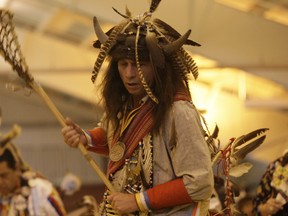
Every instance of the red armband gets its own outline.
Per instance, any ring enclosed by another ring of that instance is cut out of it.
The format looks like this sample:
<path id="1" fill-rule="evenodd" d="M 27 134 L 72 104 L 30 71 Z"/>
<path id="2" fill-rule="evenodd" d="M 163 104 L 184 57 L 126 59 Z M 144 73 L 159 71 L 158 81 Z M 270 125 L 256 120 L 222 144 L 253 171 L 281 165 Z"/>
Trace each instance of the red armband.
<path id="1" fill-rule="evenodd" d="M 148 196 L 150 207 L 153 209 L 159 209 L 171 207 L 179 205 L 187 204 L 192 203 L 192 200 L 189 195 L 184 185 L 182 177 L 178 179 L 174 180 L 163 184 L 154 186 L 153 188 L 149 189 L 146 191 Z"/>

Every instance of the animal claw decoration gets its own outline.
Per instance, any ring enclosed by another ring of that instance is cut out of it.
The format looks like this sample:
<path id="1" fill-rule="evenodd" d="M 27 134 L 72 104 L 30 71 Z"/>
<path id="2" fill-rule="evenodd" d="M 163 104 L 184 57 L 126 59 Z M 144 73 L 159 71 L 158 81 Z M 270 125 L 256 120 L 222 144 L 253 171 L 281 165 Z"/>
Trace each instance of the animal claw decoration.
<path id="1" fill-rule="evenodd" d="M 35 81 L 33 77 L 29 72 L 29 70 L 21 51 L 20 45 L 12 23 L 13 15 L 10 11 L 0 9 L 0 53 L 8 63 L 12 66 L 13 70 L 17 72 L 18 76 L 24 80 L 27 86 L 34 90 L 43 100 L 50 110 L 54 115 L 57 119 L 61 126 L 65 127 L 65 119 L 52 101 L 48 96 L 42 87 L 37 83 Z M 112 191 L 115 191 L 112 185 L 104 173 L 103 173 L 98 165 L 88 153 L 86 149 L 82 143 L 78 144 L 78 148 L 81 152 L 85 158 L 94 169 L 98 175 L 103 181 L 106 186 Z"/>
<path id="2" fill-rule="evenodd" d="M 140 37 L 145 38 L 145 42 L 150 56 L 151 61 L 156 68 L 164 68 L 166 57 L 170 61 L 173 68 L 179 73 L 180 73 L 188 89 L 189 89 L 188 82 L 190 72 L 196 80 L 198 76 L 198 68 L 193 59 L 187 51 L 183 49 L 183 45 L 201 46 L 199 44 L 187 38 L 191 35 L 191 30 L 188 30 L 183 36 L 165 22 L 159 19 L 152 20 L 152 14 L 157 8 L 161 0 L 152 0 L 150 6 L 149 10 L 135 17 L 132 17 L 131 13 L 126 7 L 126 13 L 125 15 L 113 8 L 114 11 L 125 19 L 105 33 L 101 28 L 96 16 L 93 20 L 95 32 L 98 39 L 93 45 L 96 48 L 100 49 L 99 54 L 96 60 L 91 79 L 94 84 L 103 63 L 108 55 L 111 54 L 111 50 L 116 46 L 118 41 L 123 35 L 128 36 L 135 35 L 135 47 L 134 56 L 138 72 L 143 86 L 149 97 L 156 103 L 158 103 L 158 99 L 154 95 L 152 91 L 146 82 L 143 76 L 140 65 L 140 58 L 141 52 L 139 47 Z"/>

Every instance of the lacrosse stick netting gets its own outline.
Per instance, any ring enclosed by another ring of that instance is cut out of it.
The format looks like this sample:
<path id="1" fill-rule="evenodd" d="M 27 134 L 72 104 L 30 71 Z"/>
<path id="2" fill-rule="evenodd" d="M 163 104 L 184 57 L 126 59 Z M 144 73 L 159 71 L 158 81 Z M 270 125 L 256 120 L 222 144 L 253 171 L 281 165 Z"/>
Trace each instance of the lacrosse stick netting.
<path id="1" fill-rule="evenodd" d="M 40 85 L 36 83 L 33 76 L 29 73 L 29 69 L 25 61 L 25 59 L 21 52 L 20 44 L 19 44 L 17 36 L 14 29 L 13 22 L 13 14 L 6 10 L 0 10 L 0 53 L 8 63 L 12 66 L 13 70 L 17 72 L 18 76 L 24 80 L 27 86 L 34 90 L 44 101 L 49 108 L 57 119 L 63 128 L 65 125 L 65 119 L 48 96 L 44 90 Z M 86 149 L 82 143 L 77 146 L 81 152 L 86 159 L 93 168 L 109 190 L 114 191 L 113 187 L 109 180 L 108 180 L 106 176 L 101 170 L 97 164 L 88 153 Z"/>
<path id="2" fill-rule="evenodd" d="M 27 83 L 33 82 L 33 78 L 28 72 L 28 67 L 22 54 L 20 48 L 17 37 L 14 30 L 14 25 L 13 27 L 12 21 L 13 15 L 8 11 L 4 10 L 0 10 L 0 50 L 1 54 L 8 63 L 12 66 L 13 70 L 17 72 L 20 77 L 25 80 L 26 84 Z"/>

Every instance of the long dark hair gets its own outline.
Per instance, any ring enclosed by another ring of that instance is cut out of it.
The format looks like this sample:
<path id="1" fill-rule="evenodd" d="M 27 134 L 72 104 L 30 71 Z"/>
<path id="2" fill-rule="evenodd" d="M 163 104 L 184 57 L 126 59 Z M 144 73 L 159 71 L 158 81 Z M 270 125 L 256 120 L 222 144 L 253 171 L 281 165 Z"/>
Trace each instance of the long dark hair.
<path id="1" fill-rule="evenodd" d="M 161 125 L 163 123 L 164 119 L 174 100 L 175 95 L 178 90 L 186 88 L 187 92 L 189 92 L 183 81 L 183 77 L 173 69 L 169 61 L 166 60 L 164 69 L 154 68 L 154 86 L 152 87 L 153 93 L 160 102 L 154 106 L 153 112 L 154 124 L 152 128 L 152 132 L 158 133 Z M 120 77 L 117 64 L 117 61 L 110 57 L 110 62 L 106 72 L 106 74 L 102 83 L 103 89 L 103 96 L 104 106 L 106 114 L 106 119 L 114 125 L 114 127 L 119 127 L 119 120 L 117 116 L 118 114 L 123 108 L 130 96 L 123 83 Z M 152 64 L 154 66 L 153 61 Z"/>

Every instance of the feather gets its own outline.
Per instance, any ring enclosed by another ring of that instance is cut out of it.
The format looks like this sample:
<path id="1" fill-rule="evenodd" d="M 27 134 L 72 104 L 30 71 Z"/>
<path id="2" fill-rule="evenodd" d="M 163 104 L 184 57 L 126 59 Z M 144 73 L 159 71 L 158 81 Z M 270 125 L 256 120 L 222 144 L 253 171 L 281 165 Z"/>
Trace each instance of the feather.
<path id="1" fill-rule="evenodd" d="M 174 40 L 179 38 L 180 36 L 181 38 L 181 34 L 168 24 L 165 22 L 157 18 L 153 20 L 153 24 L 159 28 L 159 29 L 163 29 L 162 31 L 164 30 L 164 32 L 162 32 L 164 35 L 168 35 L 173 38 L 174 38 Z M 185 43 L 187 45 L 197 46 L 201 46 L 200 44 L 196 42 L 189 39 L 187 39 Z"/>
<path id="2" fill-rule="evenodd" d="M 253 165 L 251 163 L 245 162 L 246 163 L 242 163 L 231 168 L 230 167 L 229 174 L 229 175 L 235 177 L 239 177 L 246 173 L 248 173 L 248 172 L 252 167 Z"/>
<path id="3" fill-rule="evenodd" d="M 91 79 L 93 83 L 94 83 L 97 77 L 101 67 L 107 55 L 111 48 L 115 45 L 117 37 L 121 32 L 125 26 L 126 26 L 129 21 L 125 21 L 114 27 L 110 34 L 109 33 L 109 37 L 102 46 L 100 50 L 99 54 L 94 65 L 93 72 L 92 70 L 92 75 Z"/>
<path id="4" fill-rule="evenodd" d="M 169 33 L 169 37 L 170 36 L 174 38 L 178 38 L 182 35 L 181 34 L 168 24 L 165 22 L 159 19 L 155 18 L 153 21 L 153 24 L 159 28 L 164 30 L 165 31 L 164 34 Z"/>
<path id="5" fill-rule="evenodd" d="M 115 12 L 121 16 L 126 19 L 129 19 L 130 17 L 126 15 L 123 14 L 113 7 L 112 8 Z M 129 13 L 127 11 L 127 7 L 126 9 L 126 13 Z"/>
<path id="6" fill-rule="evenodd" d="M 266 138 L 266 135 L 263 136 L 259 138 L 255 138 L 257 139 L 253 141 L 248 143 L 248 144 L 240 148 L 240 147 L 235 150 L 232 156 L 238 160 L 244 159 L 248 153 L 249 153 L 254 150 L 262 144 Z"/>
<path id="7" fill-rule="evenodd" d="M 182 48 L 183 54 L 184 52 L 184 57 L 185 61 L 184 62 L 188 72 L 190 72 L 193 76 L 195 80 L 196 80 L 199 74 L 198 70 L 198 66 L 197 66 L 195 61 L 194 60 L 189 54 L 189 53 Z"/>
<path id="8" fill-rule="evenodd" d="M 256 130 L 255 130 L 245 135 L 241 136 L 235 140 L 233 144 L 233 148 L 235 148 L 241 145 L 245 144 L 250 140 L 262 135 L 268 130 L 270 129 L 266 128 L 261 128 Z"/>
<path id="9" fill-rule="evenodd" d="M 161 1 L 162 0 L 152 0 L 150 6 L 149 12 L 153 13 L 157 8 L 159 4 Z"/>
<path id="10" fill-rule="evenodd" d="M 269 129 L 267 128 L 262 128 L 251 132 L 236 139 L 232 144 L 232 158 L 233 156 L 236 160 L 240 160 L 245 158 L 247 154 L 254 150 L 262 144 L 266 138 L 266 134 L 264 133 Z"/>
<path id="11" fill-rule="evenodd" d="M 217 124 L 216 125 L 212 134 L 211 137 L 215 139 L 218 137 L 219 132 L 219 128 Z"/>
<path id="12" fill-rule="evenodd" d="M 159 103 L 158 99 L 155 97 L 151 89 L 147 83 L 144 77 L 139 60 L 138 42 L 140 35 L 140 30 L 141 26 L 139 24 L 137 27 L 137 30 L 135 42 L 135 55 L 137 71 L 138 71 L 140 80 L 148 96 L 157 104 Z"/>
<path id="13" fill-rule="evenodd" d="M 163 53 L 161 49 L 158 45 L 158 41 L 154 32 L 151 32 L 147 27 L 147 33 L 145 38 L 147 47 L 148 47 L 149 53 L 150 53 L 153 60 L 153 64 L 158 67 L 160 68 L 164 68 L 165 62 L 165 58 Z"/>

